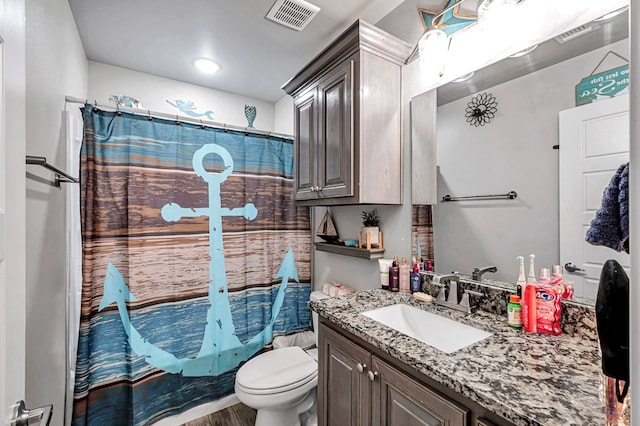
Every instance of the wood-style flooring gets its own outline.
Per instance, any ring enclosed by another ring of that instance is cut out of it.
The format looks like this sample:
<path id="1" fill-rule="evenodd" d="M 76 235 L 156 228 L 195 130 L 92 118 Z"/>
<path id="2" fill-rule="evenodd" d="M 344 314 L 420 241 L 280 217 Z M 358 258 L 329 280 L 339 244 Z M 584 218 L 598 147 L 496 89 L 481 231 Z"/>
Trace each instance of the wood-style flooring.
<path id="1" fill-rule="evenodd" d="M 256 418 L 256 410 L 239 403 L 209 415 L 184 424 L 184 426 L 254 426 Z"/>

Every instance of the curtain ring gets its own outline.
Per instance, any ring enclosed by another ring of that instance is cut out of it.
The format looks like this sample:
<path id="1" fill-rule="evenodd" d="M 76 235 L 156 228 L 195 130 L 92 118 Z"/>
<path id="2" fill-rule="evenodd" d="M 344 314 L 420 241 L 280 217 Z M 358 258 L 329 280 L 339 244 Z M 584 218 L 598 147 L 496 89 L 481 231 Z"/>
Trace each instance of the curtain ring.
<path id="1" fill-rule="evenodd" d="M 181 123 L 179 119 L 178 115 L 176 115 L 176 125 L 181 125 Z"/>
<path id="2" fill-rule="evenodd" d="M 270 133 L 271 132 L 267 131 L 266 136 L 267 139 L 271 138 L 270 137 Z"/>
<path id="3" fill-rule="evenodd" d="M 201 129 L 205 129 L 206 127 L 203 123 L 202 119 L 200 119 Z"/>
<path id="4" fill-rule="evenodd" d="M 249 134 L 247 128 L 246 127 L 244 128 L 245 132 L 245 136 L 248 136 Z"/>
<path id="5" fill-rule="evenodd" d="M 148 121 L 152 121 L 152 117 L 149 109 L 148 111 L 148 115 L 147 117 Z"/>
<path id="6" fill-rule="evenodd" d="M 122 114 L 122 113 L 119 109 L 119 103 L 116 103 L 116 112 L 117 116 L 121 116 Z"/>
<path id="7" fill-rule="evenodd" d="M 224 132 L 227 133 L 228 129 L 227 131 L 226 123 L 223 123 Z"/>

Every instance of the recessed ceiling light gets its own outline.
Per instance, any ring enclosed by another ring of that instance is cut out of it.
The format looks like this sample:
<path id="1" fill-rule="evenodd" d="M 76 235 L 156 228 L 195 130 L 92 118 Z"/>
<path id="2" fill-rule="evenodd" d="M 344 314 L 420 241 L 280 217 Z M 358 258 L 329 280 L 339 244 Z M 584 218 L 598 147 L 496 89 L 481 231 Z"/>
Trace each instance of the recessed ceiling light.
<path id="1" fill-rule="evenodd" d="M 210 59 L 204 58 L 199 58 L 193 61 L 193 65 L 201 71 L 205 73 L 212 74 L 220 70 L 220 65 L 214 61 Z"/>

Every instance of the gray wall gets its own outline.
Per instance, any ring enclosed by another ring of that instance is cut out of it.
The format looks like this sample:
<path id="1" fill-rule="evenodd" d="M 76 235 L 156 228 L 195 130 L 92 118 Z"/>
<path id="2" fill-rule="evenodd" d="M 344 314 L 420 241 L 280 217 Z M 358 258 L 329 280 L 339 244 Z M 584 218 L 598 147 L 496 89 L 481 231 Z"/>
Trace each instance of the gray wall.
<path id="1" fill-rule="evenodd" d="M 628 58 L 628 39 L 483 91 L 497 97 L 498 111 L 495 118 L 483 127 L 473 127 L 465 122 L 465 108 L 471 97 L 461 99 L 438 108 L 437 128 L 438 160 L 438 200 L 446 194 L 459 195 L 471 195 L 505 193 L 511 190 L 517 191 L 518 199 L 511 201 L 483 201 L 439 203 L 433 210 L 434 224 L 435 264 L 437 272 L 457 271 L 470 273 L 474 266 L 497 265 L 498 273 L 486 277 L 515 283 L 518 273 L 517 255 L 536 254 L 536 269 L 559 263 L 558 151 L 551 148 L 558 143 L 558 112 L 575 106 L 575 85 L 584 77 L 589 75 L 609 49 Z"/>
<path id="2" fill-rule="evenodd" d="M 67 260 L 65 186 L 59 189 L 33 179 L 26 179 L 27 260 L 26 277 L 26 399 L 28 408 L 54 403 L 53 425 L 63 425 L 66 360 L 66 280 Z M 65 94 L 85 98 L 87 91 L 87 62 L 67 0 L 26 1 L 26 130 L 26 150 L 28 155 L 44 156 L 53 164 L 65 170 L 66 155 L 65 124 L 63 113 L 65 106 Z M 30 165 L 29 172 L 45 178 L 53 178 L 53 173 Z M 78 105 L 72 105 L 78 114 Z"/>

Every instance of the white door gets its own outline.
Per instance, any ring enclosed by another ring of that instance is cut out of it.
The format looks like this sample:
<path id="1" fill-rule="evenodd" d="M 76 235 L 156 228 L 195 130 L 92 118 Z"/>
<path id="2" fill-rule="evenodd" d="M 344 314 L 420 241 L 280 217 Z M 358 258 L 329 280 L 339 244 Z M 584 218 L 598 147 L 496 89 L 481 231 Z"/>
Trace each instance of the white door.
<path id="1" fill-rule="evenodd" d="M 596 212 L 601 206 L 603 193 L 619 166 L 629 161 L 629 95 L 620 95 L 610 99 L 600 100 L 593 103 L 559 112 L 559 129 L 560 151 L 559 171 L 560 183 L 559 193 L 560 221 L 560 260 L 562 265 L 573 264 L 578 269 L 573 273 L 565 267 L 563 273 L 567 280 L 574 282 L 574 296 L 592 299 L 596 297 L 601 269 L 606 259 L 616 259 L 629 273 L 630 261 L 629 255 L 603 246 L 594 246 L 584 240 Z"/>

